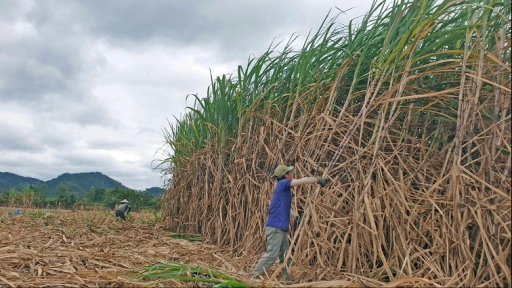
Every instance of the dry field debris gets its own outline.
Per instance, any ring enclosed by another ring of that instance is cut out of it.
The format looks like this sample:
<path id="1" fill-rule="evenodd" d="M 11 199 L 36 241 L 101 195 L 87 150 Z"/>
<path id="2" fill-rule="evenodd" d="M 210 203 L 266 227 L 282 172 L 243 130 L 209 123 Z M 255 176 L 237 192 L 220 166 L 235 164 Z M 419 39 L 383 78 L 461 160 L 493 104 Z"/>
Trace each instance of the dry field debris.
<path id="1" fill-rule="evenodd" d="M 426 279 L 416 278 L 406 278 L 390 283 L 381 282 L 374 279 L 348 273 L 337 273 L 328 269 L 311 270 L 307 267 L 294 266 L 294 281 L 285 283 L 274 276 L 259 280 L 250 279 L 247 272 L 261 255 L 254 250 L 237 256 L 235 250 L 206 244 L 200 241 L 200 236 L 187 237 L 167 231 L 152 213 L 135 213 L 125 222 L 117 221 L 112 211 L 103 210 L 89 211 L 54 210 L 21 208 L 21 214 L 16 216 L 13 212 L 18 208 L 0 207 L 0 287 L 256 287 L 334 287 L 425 286 L 440 286 Z M 325 278 L 338 279 L 330 281 L 316 281 L 320 272 Z M 278 268 L 276 263 L 269 272 L 270 277 Z"/>
<path id="2" fill-rule="evenodd" d="M 233 265 L 224 260 L 222 249 L 199 242 L 171 238 L 172 233 L 165 231 L 161 225 L 155 221 L 155 216 L 150 213 L 133 213 L 133 217 L 125 222 L 117 221 L 112 211 L 84 211 L 21 209 L 21 215 L 10 214 L 15 208 L 0 207 L 0 287 L 116 287 L 120 286 L 133 287 L 150 286 L 154 287 L 185 286 L 193 286 L 193 282 L 154 279 L 144 280 L 140 277 L 134 277 L 141 271 L 140 267 L 171 262 L 195 263 L 206 267 L 215 267 L 219 270 L 230 268 L 227 272 L 234 277 L 247 280 L 247 276 L 234 270 Z"/>

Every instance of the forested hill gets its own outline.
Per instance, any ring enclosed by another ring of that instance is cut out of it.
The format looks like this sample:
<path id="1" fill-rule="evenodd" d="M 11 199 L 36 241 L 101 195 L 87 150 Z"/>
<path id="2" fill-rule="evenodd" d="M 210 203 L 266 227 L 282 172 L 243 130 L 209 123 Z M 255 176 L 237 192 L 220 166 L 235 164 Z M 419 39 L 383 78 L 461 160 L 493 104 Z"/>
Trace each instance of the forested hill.
<path id="1" fill-rule="evenodd" d="M 70 192 L 75 192 L 82 197 L 89 191 L 91 187 L 109 189 L 117 188 L 122 189 L 130 189 L 119 182 L 99 172 L 90 172 L 86 173 L 65 173 L 57 177 L 46 182 L 48 186 L 49 195 L 51 196 L 55 195 L 57 186 L 62 183 L 65 184 Z"/>
<path id="2" fill-rule="evenodd" d="M 61 184 L 64 184 L 69 192 L 76 192 L 81 199 L 92 187 L 97 188 L 102 188 L 106 190 L 117 188 L 121 189 L 132 190 L 121 183 L 99 172 L 69 173 L 65 173 L 55 178 L 48 181 L 44 181 L 33 178 L 20 176 L 9 172 L 0 172 L 0 192 L 13 188 L 21 192 L 26 186 L 33 185 L 39 185 L 43 184 L 47 185 L 48 197 L 55 197 L 57 187 Z M 157 187 L 152 187 L 144 190 L 154 196 L 158 196 L 164 193 L 164 189 Z"/>
<path id="3" fill-rule="evenodd" d="M 38 185 L 44 183 L 44 181 L 37 179 L 29 177 L 25 177 L 17 175 L 12 173 L 6 172 L 0 172 L 0 190 L 7 190 L 11 188 L 20 188 L 24 186 L 31 185 Z"/>

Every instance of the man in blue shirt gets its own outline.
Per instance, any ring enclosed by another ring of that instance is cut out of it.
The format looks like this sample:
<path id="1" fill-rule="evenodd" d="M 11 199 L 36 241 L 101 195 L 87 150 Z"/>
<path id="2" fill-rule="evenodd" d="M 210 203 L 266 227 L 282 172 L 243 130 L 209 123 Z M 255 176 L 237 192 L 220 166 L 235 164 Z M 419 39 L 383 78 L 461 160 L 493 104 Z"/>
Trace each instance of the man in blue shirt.
<path id="1" fill-rule="evenodd" d="M 280 264 L 284 263 L 284 255 L 289 247 L 289 241 L 287 235 L 291 217 L 300 222 L 300 218 L 295 212 L 291 210 L 291 203 L 292 195 L 291 188 L 297 186 L 308 184 L 320 184 L 323 188 L 326 184 L 328 179 L 313 177 L 306 177 L 299 179 L 293 179 L 292 171 L 294 170 L 294 166 L 279 165 L 274 172 L 274 177 L 278 180 L 270 204 L 269 215 L 266 224 L 266 234 L 267 250 L 251 273 L 252 278 L 264 274 L 266 270 L 274 264 L 275 261 L 279 256 Z M 291 259 L 288 259 L 288 263 L 282 270 L 282 275 L 286 281 L 291 281 L 291 277 L 288 273 L 286 267 L 289 266 Z"/>

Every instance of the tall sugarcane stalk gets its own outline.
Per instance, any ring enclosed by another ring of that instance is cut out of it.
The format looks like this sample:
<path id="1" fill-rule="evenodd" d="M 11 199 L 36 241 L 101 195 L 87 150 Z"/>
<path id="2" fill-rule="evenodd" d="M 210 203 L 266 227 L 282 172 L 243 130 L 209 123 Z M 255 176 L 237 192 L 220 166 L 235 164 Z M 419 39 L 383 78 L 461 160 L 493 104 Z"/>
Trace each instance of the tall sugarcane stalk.
<path id="1" fill-rule="evenodd" d="M 297 177 L 313 173 L 329 177 L 333 184 L 327 189 L 300 188 L 304 193 L 297 192 L 292 204 L 303 213 L 303 220 L 295 232 L 291 243 L 296 274 L 299 266 L 320 267 L 326 270 L 314 277 L 327 277 L 325 271 L 346 272 L 390 279 L 413 275 L 443 280 L 442 285 L 472 285 L 484 283 L 501 286 L 511 282 L 505 252 L 511 249 L 509 222 L 510 186 L 510 60 L 510 18 L 510 7 L 497 0 L 465 1 L 412 1 L 396 1 L 388 7 L 376 2 L 359 25 L 337 26 L 334 17 L 324 22 L 299 50 L 292 48 L 297 36 L 292 36 L 279 53 L 273 44 L 258 58 L 251 58 L 246 67 L 239 66 L 237 76 L 213 77 L 206 97 L 193 96 L 196 102 L 187 115 L 164 133 L 171 149 L 166 158 L 172 178 L 166 207 L 173 227 L 183 232 L 201 233 L 206 241 L 232 247 L 237 255 L 264 250 L 264 241 L 255 241 L 254 236 L 262 233 L 272 186 L 269 176 L 278 163 L 297 163 Z M 195 210 L 184 207 L 202 207 Z"/>

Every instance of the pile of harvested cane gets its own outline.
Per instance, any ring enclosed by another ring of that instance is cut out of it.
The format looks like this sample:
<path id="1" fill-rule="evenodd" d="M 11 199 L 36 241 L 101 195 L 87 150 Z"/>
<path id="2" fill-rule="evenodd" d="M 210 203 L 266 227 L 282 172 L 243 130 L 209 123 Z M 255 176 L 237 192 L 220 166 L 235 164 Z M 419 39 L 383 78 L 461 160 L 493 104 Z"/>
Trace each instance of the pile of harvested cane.
<path id="1" fill-rule="evenodd" d="M 146 286 L 188 286 L 187 282 L 170 279 L 144 279 L 140 276 L 145 270 L 145 266 L 178 262 L 215 267 L 226 270 L 233 267 L 224 258 L 224 252 L 216 247 L 197 242 L 173 238 L 174 234 L 165 230 L 156 222 L 152 213 L 133 213 L 132 218 L 125 222 L 118 221 L 111 211 L 81 211 L 21 209 L 21 215 L 12 214 L 13 208 L 0 207 L 0 222 L 2 227 L 0 234 L 0 287 L 85 287 L 98 286 L 102 287 L 119 286 L 135 287 Z M 228 272 L 244 280 L 246 275 L 239 275 L 234 271 Z"/>

